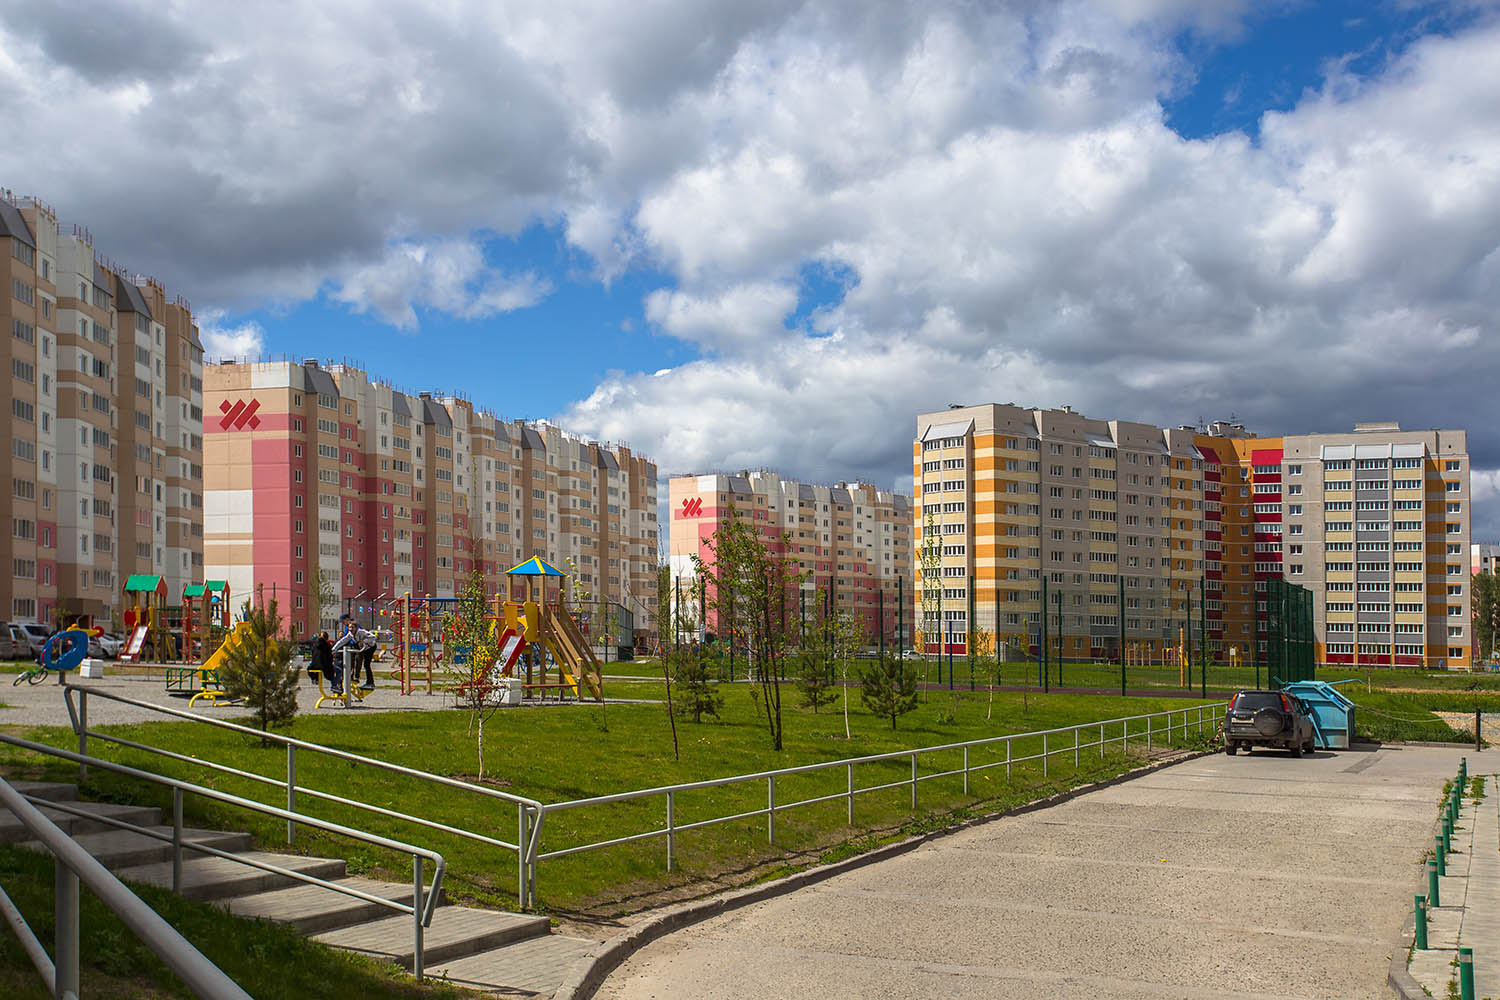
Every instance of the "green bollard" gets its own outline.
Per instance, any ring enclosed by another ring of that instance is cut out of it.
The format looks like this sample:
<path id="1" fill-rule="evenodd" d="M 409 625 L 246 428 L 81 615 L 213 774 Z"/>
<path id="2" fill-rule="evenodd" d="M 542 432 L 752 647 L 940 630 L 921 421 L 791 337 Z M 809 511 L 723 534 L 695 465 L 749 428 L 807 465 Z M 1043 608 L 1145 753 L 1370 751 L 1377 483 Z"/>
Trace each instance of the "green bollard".
<path id="1" fill-rule="evenodd" d="M 1442 828 L 1441 834 L 1443 851 L 1445 855 L 1451 852 L 1451 836 L 1452 830 L 1451 821 L 1445 819 Z"/>
<path id="2" fill-rule="evenodd" d="M 1420 950 L 1428 950 L 1428 924 L 1426 902 L 1426 897 L 1418 893 L 1414 898 L 1415 922 L 1415 949 Z"/>
<path id="3" fill-rule="evenodd" d="M 1461 1000 L 1475 1000 L 1474 985 L 1473 960 L 1472 947 L 1460 946 L 1458 952 L 1460 994 Z"/>
<path id="4" fill-rule="evenodd" d="M 1438 875 L 1446 875 L 1446 853 L 1442 836 L 1439 834 L 1434 837 L 1435 842 L 1434 857 Z"/>
<path id="5" fill-rule="evenodd" d="M 1429 860 L 1427 864 L 1428 888 L 1427 898 L 1429 907 L 1440 907 L 1440 898 L 1437 862 Z"/>

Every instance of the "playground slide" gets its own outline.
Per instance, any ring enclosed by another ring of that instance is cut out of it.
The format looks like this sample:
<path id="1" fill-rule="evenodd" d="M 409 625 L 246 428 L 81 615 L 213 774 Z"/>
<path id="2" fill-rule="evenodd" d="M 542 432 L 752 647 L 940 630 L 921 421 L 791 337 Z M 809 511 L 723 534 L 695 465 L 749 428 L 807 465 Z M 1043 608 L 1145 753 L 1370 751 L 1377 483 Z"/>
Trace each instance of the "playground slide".
<path id="1" fill-rule="evenodd" d="M 139 657 L 148 634 L 148 626 L 142 624 L 135 627 L 130 634 L 118 658 L 122 662 L 134 661 Z"/>
<path id="2" fill-rule="evenodd" d="M 218 669 L 223 663 L 227 655 L 226 650 L 230 649 L 232 644 L 237 645 L 250 635 L 250 622 L 243 621 L 237 624 L 218 649 L 203 665 L 202 669 L 206 671 Z"/>
<path id="3" fill-rule="evenodd" d="M 498 659 L 500 676 L 513 676 L 514 667 L 519 660 L 526 644 L 524 634 L 514 629 L 507 628 L 501 637 Z"/>
<path id="4" fill-rule="evenodd" d="M 547 625 L 544 631 L 555 660 L 563 667 L 568 682 L 575 687 L 580 679 L 585 684 L 596 699 L 602 699 L 601 672 L 599 661 L 572 617 L 566 611 L 548 606 L 546 610 Z"/>

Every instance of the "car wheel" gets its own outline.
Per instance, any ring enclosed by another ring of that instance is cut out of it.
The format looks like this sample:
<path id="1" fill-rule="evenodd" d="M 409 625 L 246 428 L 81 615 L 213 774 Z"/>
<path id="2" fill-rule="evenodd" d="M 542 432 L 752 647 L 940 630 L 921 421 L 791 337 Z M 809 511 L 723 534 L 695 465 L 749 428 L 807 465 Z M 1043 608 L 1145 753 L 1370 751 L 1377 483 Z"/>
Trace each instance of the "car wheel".
<path id="1" fill-rule="evenodd" d="M 1237 753 L 1237 746 L 1233 744 L 1226 744 L 1225 749 L 1225 753 L 1232 756 Z"/>
<path id="2" fill-rule="evenodd" d="M 1294 758 L 1301 758 L 1303 754 L 1303 748 L 1301 744 L 1294 744 L 1290 749 L 1291 756 Z"/>
<path id="3" fill-rule="evenodd" d="M 1310 738 L 1304 745 L 1303 749 L 1304 753 L 1311 754 L 1316 750 L 1315 740 Z"/>

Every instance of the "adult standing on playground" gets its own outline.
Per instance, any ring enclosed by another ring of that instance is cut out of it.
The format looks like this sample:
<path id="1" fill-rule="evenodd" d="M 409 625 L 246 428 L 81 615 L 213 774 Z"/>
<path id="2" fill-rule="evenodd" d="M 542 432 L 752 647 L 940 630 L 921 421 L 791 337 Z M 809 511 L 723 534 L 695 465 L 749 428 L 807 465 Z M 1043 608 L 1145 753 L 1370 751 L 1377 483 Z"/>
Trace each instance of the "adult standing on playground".
<path id="1" fill-rule="evenodd" d="M 341 619 L 345 632 L 333 647 L 336 652 L 347 645 L 357 651 L 351 667 L 349 679 L 351 686 L 356 680 L 358 671 L 362 664 L 365 675 L 365 683 L 361 686 L 365 690 L 373 690 L 374 684 L 371 664 L 378 642 L 376 634 L 361 627 L 351 615 L 345 615 Z"/>
<path id="2" fill-rule="evenodd" d="M 341 627 L 341 637 L 330 647 L 335 670 L 341 675 L 343 666 L 342 651 L 346 648 L 358 650 L 359 646 L 359 638 L 355 624 L 351 616 L 345 615 L 340 619 Z M 358 657 L 351 661 L 348 679 L 349 685 L 354 683 L 358 666 Z M 342 693 L 342 683 L 336 686 L 335 693 Z"/>

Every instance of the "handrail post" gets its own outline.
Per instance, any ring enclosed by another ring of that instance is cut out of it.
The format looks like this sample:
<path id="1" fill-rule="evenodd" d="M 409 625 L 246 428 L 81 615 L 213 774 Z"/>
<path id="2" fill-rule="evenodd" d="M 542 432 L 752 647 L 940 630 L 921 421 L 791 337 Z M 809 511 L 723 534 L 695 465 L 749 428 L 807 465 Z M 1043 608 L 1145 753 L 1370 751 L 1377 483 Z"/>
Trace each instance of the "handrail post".
<path id="1" fill-rule="evenodd" d="M 970 748 L 966 743 L 963 749 L 963 793 L 965 796 L 969 795 L 970 787 Z"/>
<path id="2" fill-rule="evenodd" d="M 775 828 L 775 774 L 768 775 L 768 803 L 767 818 L 768 842 L 774 844 Z"/>
<path id="3" fill-rule="evenodd" d="M 1122 720 L 1122 753 L 1128 753 L 1128 719 Z"/>
<path id="4" fill-rule="evenodd" d="M 918 766 L 916 753 L 911 753 L 911 808 L 914 812 L 917 808 L 917 774 Z"/>
<path id="5" fill-rule="evenodd" d="M 1048 733 L 1043 732 L 1043 766 L 1044 778 L 1048 776 L 1049 752 L 1050 754 Z"/>
<path id="6" fill-rule="evenodd" d="M 675 805 L 674 792 L 668 790 L 666 797 L 666 865 L 668 873 L 673 872 L 674 864 L 674 817 Z"/>
<path id="7" fill-rule="evenodd" d="M 523 911 L 527 905 L 528 873 L 529 859 L 527 849 L 527 811 L 524 803 L 517 803 L 518 817 L 517 855 L 518 859 L 518 905 Z"/>
<path id="8" fill-rule="evenodd" d="M 1148 754 L 1152 748 L 1152 730 L 1153 722 L 1152 718 L 1149 714 L 1146 718 L 1147 724 L 1146 739 Z"/>
<path id="9" fill-rule="evenodd" d="M 71 995 L 76 998 L 80 989 L 79 966 L 80 953 L 79 930 L 79 915 L 80 892 L 78 875 L 59 858 L 54 857 L 55 923 L 54 951 L 55 977 L 55 997 L 62 998 Z"/>
<path id="10" fill-rule="evenodd" d="M 87 690 L 79 690 L 79 714 L 78 753 L 82 756 L 87 754 L 88 713 L 87 711 L 88 695 Z M 80 780 L 87 780 L 88 772 L 87 764 L 80 764 L 79 771 Z"/>
<path id="11" fill-rule="evenodd" d="M 1079 728 L 1074 726 L 1075 744 L 1075 772 L 1078 770 L 1080 762 L 1079 757 L 1079 751 L 1081 732 Z"/>
<path id="12" fill-rule="evenodd" d="M 1007 783 L 1010 783 L 1012 775 L 1012 741 L 1008 737 L 1005 742 L 1006 748 L 1006 771 Z"/>
<path id="13" fill-rule="evenodd" d="M 183 789 L 174 785 L 172 809 L 173 822 L 172 843 L 172 889 L 174 893 L 180 893 L 182 888 L 182 845 L 183 823 Z"/>
<path id="14" fill-rule="evenodd" d="M 415 979 L 420 983 L 423 979 L 424 972 L 423 909 L 423 866 L 421 856 L 413 854 L 413 931 L 414 935 L 413 972 Z"/>
<path id="15" fill-rule="evenodd" d="M 854 822 L 854 787 L 853 764 L 846 765 L 848 794 L 847 799 L 848 825 L 853 826 Z"/>
<path id="16" fill-rule="evenodd" d="M 287 753 L 286 809 L 290 812 L 296 812 L 296 747 L 292 744 L 287 744 Z M 287 822 L 286 837 L 288 845 L 294 843 L 296 823 L 289 819 Z"/>
<path id="17" fill-rule="evenodd" d="M 1101 723 L 1099 730 L 1099 754 L 1102 761 L 1105 757 L 1105 726 Z"/>

